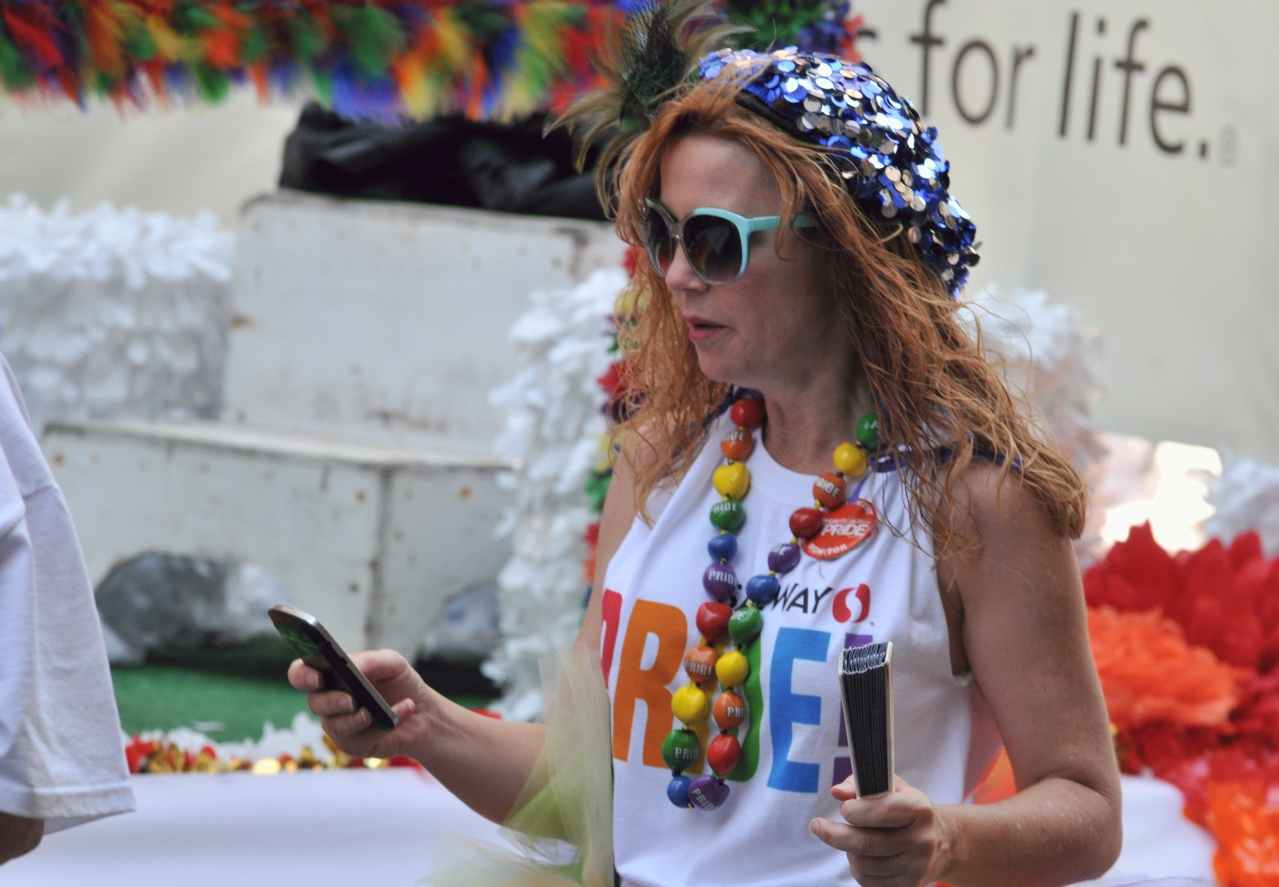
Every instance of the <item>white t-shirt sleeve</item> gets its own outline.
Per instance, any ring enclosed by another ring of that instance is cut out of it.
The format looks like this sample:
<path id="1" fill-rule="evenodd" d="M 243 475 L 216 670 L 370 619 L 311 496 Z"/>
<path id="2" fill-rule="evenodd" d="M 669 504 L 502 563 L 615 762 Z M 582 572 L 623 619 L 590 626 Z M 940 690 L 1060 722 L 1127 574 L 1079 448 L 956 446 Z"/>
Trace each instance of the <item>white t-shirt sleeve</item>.
<path id="1" fill-rule="evenodd" d="M 90 581 L 66 503 L 39 448 L 9 366 L 0 355 L 0 587 L 0 646 L 4 651 L 0 673 L 0 812 L 45 820 L 45 831 L 50 832 L 135 808 L 106 654 Z"/>

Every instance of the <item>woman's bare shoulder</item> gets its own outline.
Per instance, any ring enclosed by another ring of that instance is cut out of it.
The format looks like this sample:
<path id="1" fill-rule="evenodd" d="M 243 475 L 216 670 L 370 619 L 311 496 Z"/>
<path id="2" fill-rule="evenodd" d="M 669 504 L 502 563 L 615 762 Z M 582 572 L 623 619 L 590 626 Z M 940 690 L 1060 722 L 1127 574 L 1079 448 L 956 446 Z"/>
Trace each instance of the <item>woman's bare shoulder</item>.
<path id="1" fill-rule="evenodd" d="M 939 538 L 954 538 L 955 544 L 946 547 L 957 557 L 979 556 L 984 548 L 1001 540 L 1015 544 L 1020 541 L 1030 544 L 1051 539 L 1064 540 L 1054 527 L 1047 508 L 1016 470 L 1006 470 L 998 464 L 982 461 L 970 465 L 954 481 L 949 492 L 953 506 L 940 512 L 943 524 L 934 531 Z"/>
<path id="2" fill-rule="evenodd" d="M 937 551 L 937 579 L 952 634 L 952 660 L 967 666 L 969 656 L 957 643 L 968 615 L 987 598 L 1000 595 L 1003 582 L 992 581 L 993 575 L 1010 570 L 1021 575 L 1039 575 L 1043 581 L 1035 584 L 1041 597 L 1073 597 L 1079 581 L 1071 543 L 1053 525 L 1047 508 L 1014 470 L 1005 471 L 998 465 L 983 461 L 969 466 L 954 482 L 951 489 L 951 507 L 938 511 L 942 524 L 934 528 Z"/>

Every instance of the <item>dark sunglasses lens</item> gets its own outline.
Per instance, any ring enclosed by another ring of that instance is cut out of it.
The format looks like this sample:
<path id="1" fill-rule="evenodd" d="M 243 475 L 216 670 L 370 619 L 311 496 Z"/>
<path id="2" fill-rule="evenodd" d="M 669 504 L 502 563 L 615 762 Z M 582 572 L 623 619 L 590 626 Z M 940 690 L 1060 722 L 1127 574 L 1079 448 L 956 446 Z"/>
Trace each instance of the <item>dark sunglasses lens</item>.
<path id="1" fill-rule="evenodd" d="M 644 241 L 650 260 L 654 267 L 663 274 L 668 270 L 674 257 L 675 243 L 665 219 L 656 209 L 650 207 L 647 216 Z"/>
<path id="2" fill-rule="evenodd" d="M 684 222 L 684 242 L 690 264 L 704 279 L 717 283 L 726 283 L 738 279 L 742 261 L 742 244 L 737 228 L 729 221 L 713 216 L 693 216 Z"/>

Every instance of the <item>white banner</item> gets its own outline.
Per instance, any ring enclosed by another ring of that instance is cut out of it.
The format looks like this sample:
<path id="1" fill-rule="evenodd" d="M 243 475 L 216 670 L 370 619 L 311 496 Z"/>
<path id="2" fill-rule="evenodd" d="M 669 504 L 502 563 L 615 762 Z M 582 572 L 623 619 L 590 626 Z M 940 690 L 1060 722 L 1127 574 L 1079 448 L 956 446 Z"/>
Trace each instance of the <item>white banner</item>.
<path id="1" fill-rule="evenodd" d="M 939 129 L 939 140 L 952 164 L 952 192 L 976 222 L 982 260 L 970 279 L 969 293 L 986 283 L 1048 290 L 1054 300 L 1077 306 L 1105 338 L 1104 397 L 1095 412 L 1099 427 L 1107 430 L 1228 448 L 1245 455 L 1279 461 L 1279 21 L 1279 5 L 1263 2 L 1200 3 L 1193 0 L 1133 0 L 1099 3 L 1002 0 L 867 0 L 854 4 L 874 34 L 858 42 L 865 59 Z"/>

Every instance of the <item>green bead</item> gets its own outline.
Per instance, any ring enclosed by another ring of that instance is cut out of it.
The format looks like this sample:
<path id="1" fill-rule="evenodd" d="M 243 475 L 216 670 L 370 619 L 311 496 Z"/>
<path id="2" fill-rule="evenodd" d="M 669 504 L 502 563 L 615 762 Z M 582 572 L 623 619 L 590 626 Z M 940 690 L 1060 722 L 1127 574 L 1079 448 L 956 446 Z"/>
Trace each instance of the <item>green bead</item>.
<path id="1" fill-rule="evenodd" d="M 696 762 L 701 752 L 699 740 L 695 733 L 686 729 L 674 729 L 662 742 L 662 757 L 668 768 L 677 775 Z"/>
<path id="2" fill-rule="evenodd" d="M 742 526 L 745 520 L 745 510 L 741 503 L 735 500 L 724 500 L 713 505 L 710 511 L 710 521 L 720 531 L 734 532 Z"/>
<path id="3" fill-rule="evenodd" d="M 748 644 L 758 636 L 763 626 L 763 617 L 758 608 L 751 603 L 733 612 L 729 622 L 729 631 L 734 645 L 740 648 Z"/>
<path id="4" fill-rule="evenodd" d="M 859 420 L 857 427 L 857 441 L 867 451 L 876 451 L 880 446 L 879 423 L 877 413 L 868 413 Z"/>

